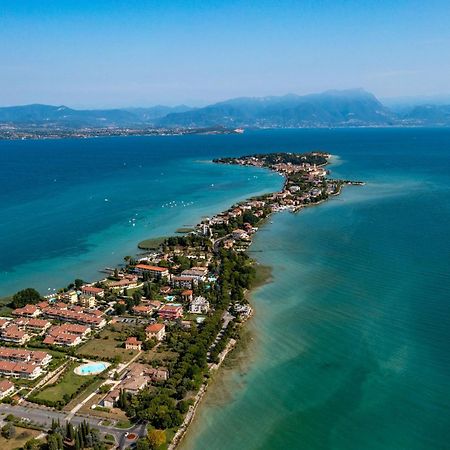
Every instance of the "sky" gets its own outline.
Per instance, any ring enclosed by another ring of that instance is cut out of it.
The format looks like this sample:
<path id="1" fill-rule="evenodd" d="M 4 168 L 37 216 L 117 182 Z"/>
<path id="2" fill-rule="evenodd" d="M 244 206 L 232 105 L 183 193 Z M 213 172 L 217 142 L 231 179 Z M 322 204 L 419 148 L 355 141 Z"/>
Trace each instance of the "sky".
<path id="1" fill-rule="evenodd" d="M 188 104 L 198 106 L 234 97 L 277 95 L 289 93 L 304 94 L 332 89 L 363 88 L 384 99 L 450 95 L 450 0 L 263 0 L 249 1 L 227 0 L 217 1 L 170 0 L 165 1 L 109 0 L 0 0 L 0 106 L 41 103 L 87 108 Z"/>

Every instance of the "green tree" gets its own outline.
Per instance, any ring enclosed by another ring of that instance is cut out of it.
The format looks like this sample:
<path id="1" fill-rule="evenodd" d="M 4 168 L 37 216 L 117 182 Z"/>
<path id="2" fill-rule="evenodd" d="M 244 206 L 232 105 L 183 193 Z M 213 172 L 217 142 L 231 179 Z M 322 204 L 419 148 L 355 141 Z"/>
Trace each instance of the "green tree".
<path id="1" fill-rule="evenodd" d="M 41 300 L 41 296 L 38 291 L 33 288 L 26 288 L 14 294 L 12 301 L 12 306 L 15 308 L 19 308 L 24 306 L 27 304 L 33 304 L 37 303 Z"/>
<path id="2" fill-rule="evenodd" d="M 16 432 L 15 426 L 10 422 L 9 422 L 3 426 L 1 430 L 1 434 L 4 438 L 9 439 L 13 438 L 15 436 Z"/>
<path id="3" fill-rule="evenodd" d="M 24 444 L 24 450 L 39 450 L 41 447 L 41 442 L 38 440 L 34 438 L 33 438 L 29 440 Z"/>

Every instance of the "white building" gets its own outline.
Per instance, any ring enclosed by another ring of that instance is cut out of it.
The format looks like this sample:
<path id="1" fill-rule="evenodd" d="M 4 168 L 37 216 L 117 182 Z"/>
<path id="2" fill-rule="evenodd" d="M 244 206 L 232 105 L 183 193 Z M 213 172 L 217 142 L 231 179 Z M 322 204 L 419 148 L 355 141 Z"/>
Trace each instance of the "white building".
<path id="1" fill-rule="evenodd" d="M 210 308 L 209 302 L 203 297 L 199 296 L 194 299 L 191 303 L 189 307 L 189 312 L 195 314 L 207 314 Z"/>

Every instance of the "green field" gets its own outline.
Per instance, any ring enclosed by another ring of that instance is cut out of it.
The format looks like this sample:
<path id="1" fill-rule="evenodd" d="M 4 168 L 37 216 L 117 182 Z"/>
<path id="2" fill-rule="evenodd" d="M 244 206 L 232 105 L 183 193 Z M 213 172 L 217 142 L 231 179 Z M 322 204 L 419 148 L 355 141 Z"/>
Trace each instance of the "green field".
<path id="1" fill-rule="evenodd" d="M 122 333 L 109 326 L 100 333 L 100 338 L 91 339 L 77 350 L 77 355 L 95 359 L 112 359 L 119 356 L 122 363 L 130 360 L 138 353 L 137 351 L 127 350 L 122 347 L 124 341 Z"/>
<path id="2" fill-rule="evenodd" d="M 144 250 L 154 250 L 159 248 L 161 244 L 165 241 L 166 237 L 158 237 L 156 238 L 152 238 L 141 241 L 138 245 L 138 248 Z"/>
<path id="3" fill-rule="evenodd" d="M 58 383 L 52 386 L 46 387 L 33 397 L 39 400 L 44 400 L 56 402 L 56 401 L 63 400 L 65 395 L 71 396 L 85 383 L 94 378 L 94 376 L 84 376 L 76 375 L 73 369 L 79 364 L 71 364 Z"/>

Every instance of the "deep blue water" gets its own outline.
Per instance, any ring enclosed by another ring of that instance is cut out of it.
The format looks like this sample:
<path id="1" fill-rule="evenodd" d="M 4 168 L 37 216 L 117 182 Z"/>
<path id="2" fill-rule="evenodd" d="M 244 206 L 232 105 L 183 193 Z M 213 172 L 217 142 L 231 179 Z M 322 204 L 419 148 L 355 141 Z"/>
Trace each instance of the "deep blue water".
<path id="1" fill-rule="evenodd" d="M 255 316 L 248 325 L 254 338 L 233 370 L 226 370 L 211 389 L 184 443 L 185 449 L 257 449 L 420 450 L 449 448 L 450 410 L 450 359 L 447 347 L 450 340 L 450 239 L 450 129 L 352 129 L 348 130 L 286 130 L 249 132 L 241 136 L 201 136 L 0 143 L 0 176 L 3 188 L 0 193 L 0 293 L 8 293 L 25 286 L 56 287 L 78 276 L 95 277 L 97 269 L 120 261 L 124 254 L 134 252 L 137 240 L 172 232 L 179 226 L 197 222 L 202 215 L 218 212 L 237 199 L 280 187 L 280 178 L 264 171 L 210 164 L 212 157 L 270 151 L 293 151 L 324 150 L 336 155 L 331 175 L 368 181 L 365 187 L 347 187 L 341 196 L 297 214 L 279 213 L 259 231 L 251 248 L 256 259 L 273 267 L 273 282 L 259 289 L 254 296 Z M 178 206 L 166 207 L 169 201 Z"/>

